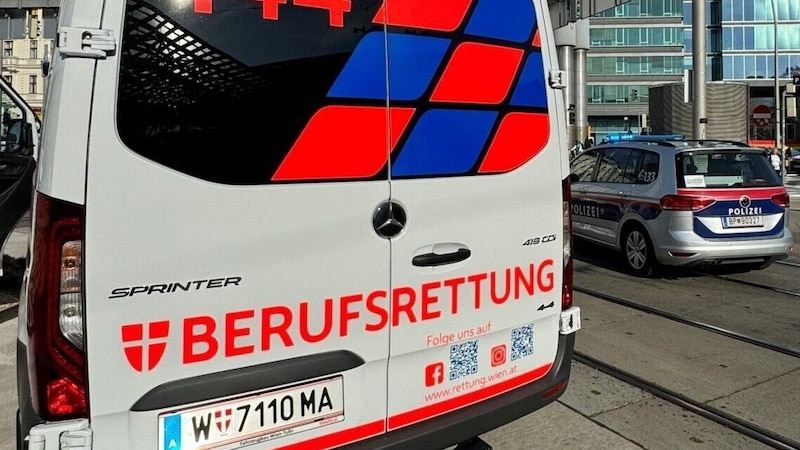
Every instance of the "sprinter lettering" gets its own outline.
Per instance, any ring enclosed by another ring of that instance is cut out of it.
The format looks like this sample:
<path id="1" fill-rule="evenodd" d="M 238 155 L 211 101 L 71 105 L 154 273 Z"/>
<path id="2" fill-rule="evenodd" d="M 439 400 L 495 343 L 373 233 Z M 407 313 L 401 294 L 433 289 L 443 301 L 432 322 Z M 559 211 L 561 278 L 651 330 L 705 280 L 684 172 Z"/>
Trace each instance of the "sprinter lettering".
<path id="1" fill-rule="evenodd" d="M 355 333 L 380 331 L 390 326 L 396 327 L 434 320 L 467 312 L 483 310 L 530 298 L 539 293 L 550 293 L 555 287 L 554 260 L 548 259 L 536 264 L 510 268 L 496 272 L 472 274 L 468 276 L 426 283 L 419 287 L 399 286 L 390 291 L 378 290 L 367 293 L 356 293 L 314 301 L 305 300 L 292 307 L 267 300 L 273 305 L 257 309 L 233 311 L 226 314 L 220 319 L 207 315 L 187 317 L 182 322 L 182 362 L 186 364 L 208 361 L 222 354 L 226 358 L 268 351 L 277 348 L 291 347 L 299 343 L 313 344 L 331 338 L 343 338 Z M 312 317 L 322 319 L 312 324 Z"/>

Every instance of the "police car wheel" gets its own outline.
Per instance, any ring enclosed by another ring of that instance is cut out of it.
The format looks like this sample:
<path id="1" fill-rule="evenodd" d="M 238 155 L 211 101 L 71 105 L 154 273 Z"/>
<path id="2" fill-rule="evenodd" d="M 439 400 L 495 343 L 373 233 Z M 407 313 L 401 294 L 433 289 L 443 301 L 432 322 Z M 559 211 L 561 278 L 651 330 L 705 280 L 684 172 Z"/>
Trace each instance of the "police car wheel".
<path id="1" fill-rule="evenodd" d="M 649 276 L 653 274 L 654 266 L 654 254 L 651 242 L 645 231 L 638 227 L 630 227 L 625 232 L 623 239 L 623 257 L 626 267 L 634 274 L 640 276 Z"/>

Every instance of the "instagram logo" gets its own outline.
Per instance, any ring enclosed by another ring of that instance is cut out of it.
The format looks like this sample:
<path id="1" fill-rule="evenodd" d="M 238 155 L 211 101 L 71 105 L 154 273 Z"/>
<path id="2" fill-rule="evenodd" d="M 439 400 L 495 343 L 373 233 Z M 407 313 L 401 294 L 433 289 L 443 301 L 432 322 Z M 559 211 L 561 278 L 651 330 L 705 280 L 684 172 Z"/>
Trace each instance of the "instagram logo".
<path id="1" fill-rule="evenodd" d="M 444 364 L 440 362 L 432 364 L 425 367 L 425 386 L 429 387 L 440 384 L 444 381 Z"/>
<path id="2" fill-rule="evenodd" d="M 507 348 L 505 344 L 500 345 L 496 346 L 491 349 L 491 367 L 495 367 L 504 364 L 506 361 Z"/>

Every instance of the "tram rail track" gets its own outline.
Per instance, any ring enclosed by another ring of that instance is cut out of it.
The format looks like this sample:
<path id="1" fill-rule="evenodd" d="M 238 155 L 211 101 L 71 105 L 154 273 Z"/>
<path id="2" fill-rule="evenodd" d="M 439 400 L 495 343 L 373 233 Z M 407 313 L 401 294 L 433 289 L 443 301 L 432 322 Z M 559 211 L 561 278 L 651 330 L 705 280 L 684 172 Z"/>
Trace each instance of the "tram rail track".
<path id="1" fill-rule="evenodd" d="M 676 392 L 669 390 L 582 353 L 577 351 L 572 354 L 575 361 L 600 371 L 623 382 L 636 387 L 646 392 L 691 412 L 699 415 L 757 441 L 776 449 L 785 450 L 795 450 L 800 449 L 800 443 L 759 426 L 746 421 L 706 404 L 691 399 Z"/>
<path id="2" fill-rule="evenodd" d="M 792 267 L 796 267 L 800 268 L 800 263 L 793 262 L 789 261 L 776 261 L 775 264 L 788 266 Z"/>
<path id="3" fill-rule="evenodd" d="M 714 422 L 772 448 L 784 450 L 800 450 L 800 443 L 755 424 L 749 422 L 719 409 L 688 397 L 642 378 L 581 352 L 576 350 L 572 355 L 575 361 L 597 370 L 663 400 Z M 667 311 L 638 303 L 634 301 L 580 286 L 574 285 L 573 290 L 598 299 L 697 328 L 796 358 L 800 358 L 800 350 L 783 346 Z"/>
<path id="4" fill-rule="evenodd" d="M 763 289 L 782 294 L 796 297 L 800 297 L 800 292 L 767 285 L 763 284 L 735 278 L 729 276 L 710 273 L 706 271 L 696 271 L 697 274 L 731 282 L 752 287 Z"/>
<path id="5" fill-rule="evenodd" d="M 637 302 L 613 295 L 604 293 L 576 285 L 574 285 L 572 290 L 606 301 L 660 317 L 728 337 L 760 347 L 793 357 L 800 358 L 800 349 L 796 349 L 780 345 L 710 324 L 672 313 L 668 311 L 637 303 Z"/>

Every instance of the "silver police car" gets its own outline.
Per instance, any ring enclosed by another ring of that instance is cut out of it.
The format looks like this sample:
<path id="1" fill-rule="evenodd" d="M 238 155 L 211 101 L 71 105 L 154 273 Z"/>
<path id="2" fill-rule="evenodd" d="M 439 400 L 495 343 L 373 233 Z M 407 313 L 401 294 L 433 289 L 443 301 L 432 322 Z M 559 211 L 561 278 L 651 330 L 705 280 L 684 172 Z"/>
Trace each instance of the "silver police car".
<path id="1" fill-rule="evenodd" d="M 571 161 L 573 231 L 575 236 L 614 248 L 621 252 L 625 266 L 635 275 L 650 276 L 658 265 L 687 266 L 726 264 L 741 264 L 753 269 L 765 268 L 774 261 L 787 258 L 794 247 L 788 223 L 789 196 L 763 150 L 735 142 L 706 140 L 700 141 L 685 140 L 679 135 L 660 136 L 627 134 L 617 136 L 586 151 Z"/>

